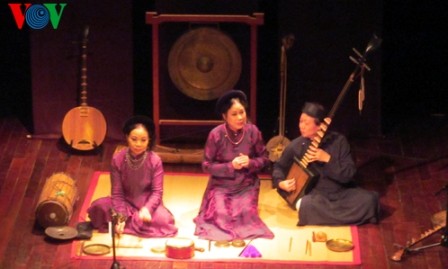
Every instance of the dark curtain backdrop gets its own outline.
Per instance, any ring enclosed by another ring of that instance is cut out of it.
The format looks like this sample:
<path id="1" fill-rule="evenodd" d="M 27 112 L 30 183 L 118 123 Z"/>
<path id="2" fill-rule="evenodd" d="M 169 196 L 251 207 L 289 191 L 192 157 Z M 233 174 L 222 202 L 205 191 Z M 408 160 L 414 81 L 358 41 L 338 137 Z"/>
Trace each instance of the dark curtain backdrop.
<path id="1" fill-rule="evenodd" d="M 122 139 L 120 128 L 125 119 L 133 113 L 133 82 L 132 1 L 115 1 L 112 6 L 109 1 L 98 1 L 80 0 L 78 1 L 69 1 L 63 13 L 59 28 L 55 30 L 49 28 L 30 31 L 33 118 L 35 135 L 60 134 L 63 118 L 69 110 L 79 105 L 80 81 L 80 63 L 81 53 L 80 49 L 84 27 L 89 25 L 89 32 L 87 46 L 87 104 L 100 110 L 105 116 L 108 127 L 107 138 Z M 138 15 L 143 21 L 145 12 L 143 9 Z"/>
<path id="2" fill-rule="evenodd" d="M 448 18 L 443 12 L 448 5 L 446 1 L 435 1 L 423 5 L 419 2 L 364 0 L 261 0 L 247 1 L 230 0 L 202 1 L 198 0 L 134 1 L 115 1 L 112 6 L 109 1 L 77 0 L 68 2 L 58 29 L 34 30 L 27 28 L 18 31 L 8 5 L 0 5 L 1 64 L 0 96 L 2 105 L 0 111 L 2 117 L 13 115 L 18 116 L 29 130 L 38 134 L 60 134 L 61 123 L 66 112 L 78 105 L 79 75 L 79 43 L 84 25 L 89 24 L 91 29 L 88 47 L 88 103 L 104 112 L 109 126 L 109 137 L 121 137 L 120 128 L 124 119 L 133 113 L 152 114 L 151 26 L 145 24 L 144 15 L 146 11 L 185 12 L 246 12 L 254 9 L 265 14 L 265 24 L 259 27 L 257 123 L 267 140 L 278 133 L 279 75 L 279 53 L 281 37 L 292 32 L 297 40 L 288 53 L 288 91 L 286 125 L 288 138 L 297 135 L 297 118 L 304 101 L 319 101 L 331 107 L 355 65 L 347 59 L 352 53 L 352 47 L 362 51 L 373 33 L 383 37 L 383 46 L 367 60 L 373 71 L 366 73 L 366 98 L 363 113 L 359 115 L 356 105 L 357 80 L 352 86 L 331 126 L 349 134 L 375 135 L 393 130 L 394 126 L 413 117 L 431 116 L 443 119 L 448 111 L 445 103 L 448 98 L 444 78 L 446 67 L 443 56 L 448 49 L 444 26 Z"/>
<path id="3" fill-rule="evenodd" d="M 164 13 L 208 13 L 249 14 L 256 12 L 264 12 L 265 24 L 258 27 L 257 113 L 257 124 L 262 131 L 266 141 L 278 133 L 279 101 L 279 64 L 281 39 L 284 35 L 292 33 L 296 38 L 296 43 L 288 53 L 288 71 L 286 111 L 286 131 L 288 137 L 293 138 L 298 135 L 297 122 L 301 107 L 305 101 L 315 101 L 320 102 L 330 109 L 355 66 L 348 58 L 354 54 L 353 47 L 362 52 L 373 34 L 382 35 L 382 2 L 374 0 L 359 0 L 355 1 L 337 0 L 317 0 L 247 1 L 241 2 L 237 5 L 231 5 L 237 1 L 224 0 L 210 1 L 194 1 L 164 0 L 156 1 L 155 10 Z M 332 127 L 347 134 L 365 135 L 369 134 L 378 135 L 381 131 L 381 51 L 377 51 L 369 61 L 372 71 L 365 75 L 366 85 L 366 99 L 361 116 L 357 108 L 359 81 L 355 81 L 333 122 Z"/>
<path id="4" fill-rule="evenodd" d="M 286 124 L 287 137 L 294 138 L 298 133 L 296 120 L 305 101 L 320 101 L 330 109 L 355 65 L 347 58 L 353 54 L 352 47 L 363 50 L 373 33 L 382 35 L 382 1 L 368 0 L 287 0 L 277 1 L 263 0 L 242 2 L 237 0 L 196 1 L 188 0 L 144 1 L 115 1 L 112 6 L 109 1 L 69 0 L 58 29 L 29 30 L 29 63 L 30 91 L 22 90 L 21 95 L 30 101 L 34 134 L 60 135 L 63 117 L 71 109 L 79 105 L 79 78 L 80 42 L 83 28 L 87 23 L 90 27 L 87 64 L 88 104 L 102 111 L 108 123 L 108 138 L 122 138 L 120 129 L 123 121 L 131 114 L 152 114 L 151 26 L 145 24 L 145 11 L 194 13 L 241 13 L 264 12 L 265 24 L 259 27 L 257 85 L 257 122 L 265 137 L 266 141 L 278 132 L 279 101 L 279 56 L 281 37 L 292 32 L 297 40 L 288 53 L 288 89 Z M 368 61 L 373 71 L 366 73 L 366 102 L 361 116 L 356 109 L 358 80 L 354 83 L 331 126 L 348 134 L 377 134 L 381 132 L 381 63 L 382 49 Z M 1 8 L 11 21 L 10 12 L 6 6 Z M 25 109 L 17 109 L 23 112 L 30 106 L 24 101 Z M 7 33 L 19 31 L 13 28 Z"/>
<path id="5" fill-rule="evenodd" d="M 356 66 L 348 57 L 352 56 L 358 58 L 351 48 L 355 48 L 362 53 L 373 34 L 382 36 L 382 1 L 368 0 L 347 1 L 343 0 L 304 0 L 300 1 L 288 0 L 279 2 L 278 19 L 279 39 L 288 34 L 294 34 L 296 39 L 294 45 L 287 53 L 288 64 L 287 99 L 286 109 L 288 137 L 294 137 L 298 135 L 297 125 L 301 107 L 306 101 L 316 101 L 322 103 L 328 110 L 332 108 L 345 83 Z M 359 114 L 358 107 L 358 91 L 360 84 L 359 79 L 353 82 L 352 86 L 347 93 L 335 115 L 331 127 L 348 135 L 354 134 L 363 135 L 369 134 L 378 135 L 381 130 L 381 49 L 370 56 L 367 63 L 373 69 L 365 74 L 366 94 L 363 111 Z"/>

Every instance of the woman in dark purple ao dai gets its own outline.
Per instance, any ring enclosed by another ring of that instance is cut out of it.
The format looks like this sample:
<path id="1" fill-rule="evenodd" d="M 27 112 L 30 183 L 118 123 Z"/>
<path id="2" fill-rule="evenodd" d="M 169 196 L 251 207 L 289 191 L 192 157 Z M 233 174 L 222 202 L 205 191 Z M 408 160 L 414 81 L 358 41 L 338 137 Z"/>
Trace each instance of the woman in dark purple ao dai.
<path id="1" fill-rule="evenodd" d="M 261 238 L 271 238 L 275 236 L 258 215 L 258 200 L 260 185 L 260 181 L 257 175 L 269 162 L 264 142 L 260 130 L 254 125 L 247 121 L 246 111 L 247 103 L 246 95 L 242 91 L 232 90 L 223 95 L 217 102 L 217 113 L 222 116 L 225 122 L 217 126 L 209 133 L 204 151 L 204 159 L 201 166 L 205 172 L 210 174 L 209 181 L 204 194 L 199 212 L 194 221 L 196 225 L 195 233 L 199 238 L 211 240 L 225 240 L 230 241 L 235 240 Z"/>
<path id="2" fill-rule="evenodd" d="M 92 202 L 88 212 L 92 226 L 100 231 L 107 231 L 112 213 L 118 215 L 118 222 L 114 230 L 119 234 L 124 233 L 145 237 L 168 237 L 175 236 L 178 230 L 175 226 L 175 221 L 173 215 L 163 204 L 163 183 L 164 171 L 160 157 L 150 150 L 154 140 L 154 126 L 152 120 L 144 116 L 134 116 L 125 123 L 123 131 L 126 136 L 128 146 L 124 148 L 113 156 L 111 167 L 111 196 L 100 198 Z"/>

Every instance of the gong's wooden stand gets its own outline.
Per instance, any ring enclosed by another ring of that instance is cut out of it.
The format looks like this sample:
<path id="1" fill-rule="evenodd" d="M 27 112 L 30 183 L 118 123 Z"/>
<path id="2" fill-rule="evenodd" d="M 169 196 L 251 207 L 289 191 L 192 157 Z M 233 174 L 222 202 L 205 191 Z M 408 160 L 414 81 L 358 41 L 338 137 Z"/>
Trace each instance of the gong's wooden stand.
<path id="1" fill-rule="evenodd" d="M 212 126 L 221 123 L 221 121 L 215 120 L 196 120 L 166 119 L 162 118 L 160 112 L 160 79 L 159 64 L 160 60 L 159 53 L 159 26 L 163 23 L 182 23 L 186 22 L 197 23 L 238 23 L 250 25 L 250 80 L 249 99 L 250 109 L 249 113 L 252 122 L 256 124 L 256 89 L 257 87 L 256 82 L 257 78 L 256 74 L 257 68 L 257 26 L 264 23 L 264 13 L 255 13 L 252 15 L 220 15 L 198 14 L 158 14 L 155 12 L 146 12 L 146 24 L 152 24 L 152 41 L 153 91 L 153 118 L 155 127 L 156 145 L 160 143 L 160 130 L 162 125 L 169 126 L 200 126 L 208 125 Z"/>

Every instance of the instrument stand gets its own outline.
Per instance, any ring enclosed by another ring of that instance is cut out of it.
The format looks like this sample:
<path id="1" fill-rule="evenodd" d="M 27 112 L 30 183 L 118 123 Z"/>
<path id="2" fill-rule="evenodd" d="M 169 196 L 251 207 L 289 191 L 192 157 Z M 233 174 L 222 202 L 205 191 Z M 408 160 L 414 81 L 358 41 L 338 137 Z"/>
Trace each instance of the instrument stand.
<path id="1" fill-rule="evenodd" d="M 250 111 L 247 111 L 253 123 L 256 124 L 257 84 L 257 53 L 258 37 L 257 26 L 264 24 L 264 13 L 260 13 L 256 12 L 251 15 L 215 14 L 162 14 L 152 11 L 148 11 L 145 15 L 146 24 L 152 24 L 152 46 L 153 86 L 153 118 L 155 130 L 155 144 L 160 144 L 162 136 L 161 131 L 162 127 L 178 126 L 216 126 L 223 121 L 212 118 L 210 119 L 189 119 L 190 115 L 178 115 L 184 117 L 181 119 L 172 119 L 163 108 L 168 101 L 164 95 L 167 94 L 163 86 L 163 78 L 167 75 L 163 70 L 159 68 L 161 62 L 168 60 L 163 58 L 164 52 L 160 48 L 166 40 L 162 37 L 165 28 L 160 26 L 172 23 L 179 24 L 193 24 L 197 25 L 204 24 L 239 24 L 248 26 L 249 30 L 249 53 L 248 57 L 249 61 L 249 67 L 243 69 L 247 74 L 250 85 L 248 94 Z"/>
<path id="2" fill-rule="evenodd" d="M 113 262 L 111 268 L 112 269 L 125 269 L 125 267 L 121 267 L 121 266 L 117 260 L 116 258 L 116 254 L 115 237 L 115 227 L 118 222 L 118 216 L 117 214 L 113 212 L 112 215 L 112 228 L 111 226 L 112 242 L 113 260 Z"/>
<path id="3" fill-rule="evenodd" d="M 99 145 L 95 142 L 93 144 L 93 149 L 91 149 L 83 151 L 76 149 L 73 146 L 73 141 L 71 141 L 68 145 L 62 138 L 61 141 L 63 147 L 64 147 L 67 154 L 65 159 L 67 160 L 71 157 L 73 153 L 78 154 L 90 155 L 91 154 L 98 155 L 100 163 L 103 159 L 104 152 L 103 148 L 103 144 Z"/>
<path id="4" fill-rule="evenodd" d="M 98 144 L 94 143 L 94 147 L 93 152 L 95 152 L 97 155 L 98 153 L 99 161 L 102 161 L 103 159 L 103 153 L 104 153 L 103 149 L 103 145 L 102 144 L 100 145 L 96 145 Z"/>
<path id="5" fill-rule="evenodd" d="M 441 193 L 444 189 L 446 192 L 446 213 L 447 213 L 445 221 L 445 228 L 443 229 L 444 231 L 441 237 L 441 241 L 439 243 L 435 243 L 419 247 L 410 249 L 407 249 L 408 252 L 416 252 L 424 249 L 433 247 L 438 246 L 448 247 L 448 229 L 446 224 L 448 223 L 448 184 L 443 187 L 443 188 L 438 191 L 437 191 L 435 195 L 437 195 Z"/>

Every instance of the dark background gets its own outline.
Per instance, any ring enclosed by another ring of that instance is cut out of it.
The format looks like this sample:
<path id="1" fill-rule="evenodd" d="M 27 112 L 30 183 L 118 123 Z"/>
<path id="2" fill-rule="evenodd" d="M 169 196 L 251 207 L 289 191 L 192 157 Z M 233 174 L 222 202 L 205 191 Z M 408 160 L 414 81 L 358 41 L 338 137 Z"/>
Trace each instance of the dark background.
<path id="1" fill-rule="evenodd" d="M 361 115 L 357 109 L 357 94 L 359 80 L 355 81 L 336 114 L 331 127 L 350 135 L 380 136 L 391 132 L 395 126 L 413 118 L 424 120 L 435 117 L 445 119 L 448 96 L 444 79 L 448 44 L 445 40 L 446 8 L 444 1 L 432 1 L 428 3 L 400 1 L 350 0 L 285 0 L 275 1 L 251 0 L 190 1 L 182 0 L 144 1 L 104 1 L 81 0 L 77 1 L 60 1 L 67 3 L 58 30 L 49 26 L 41 30 L 32 30 L 26 24 L 22 30 L 18 30 L 6 0 L 0 4 L 0 27 L 1 75 L 0 79 L 1 117 L 17 116 L 32 134 L 46 136 L 60 135 L 63 116 L 72 108 L 78 106 L 79 78 L 79 43 L 84 25 L 90 25 L 88 45 L 88 104 L 102 111 L 108 123 L 108 139 L 120 139 L 121 123 L 132 114 L 152 115 L 151 25 L 145 24 L 145 11 L 155 11 L 162 13 L 239 14 L 265 13 L 264 25 L 258 26 L 257 123 L 267 140 L 278 133 L 279 95 L 279 64 L 281 37 L 293 33 L 297 40 L 288 52 L 288 70 L 286 116 L 286 135 L 291 138 L 297 135 L 297 118 L 304 101 L 318 101 L 330 109 L 355 67 L 349 59 L 353 47 L 362 52 L 373 33 L 384 39 L 381 48 L 370 55 L 367 62 L 372 70 L 366 74 L 366 98 Z M 196 101 L 181 107 L 174 103 L 160 104 L 185 114 L 182 109 L 196 110 Z M 245 62 L 247 44 L 237 39 Z M 165 134 L 162 140 L 168 140 L 179 135 L 178 131 Z M 247 85 L 247 76 L 243 74 L 236 87 Z M 175 39 L 181 32 L 162 33 Z M 229 27 L 225 29 L 231 35 L 240 29 Z M 169 51 L 169 44 L 161 44 L 165 51 Z M 214 111 L 200 111 L 205 115 Z"/>

